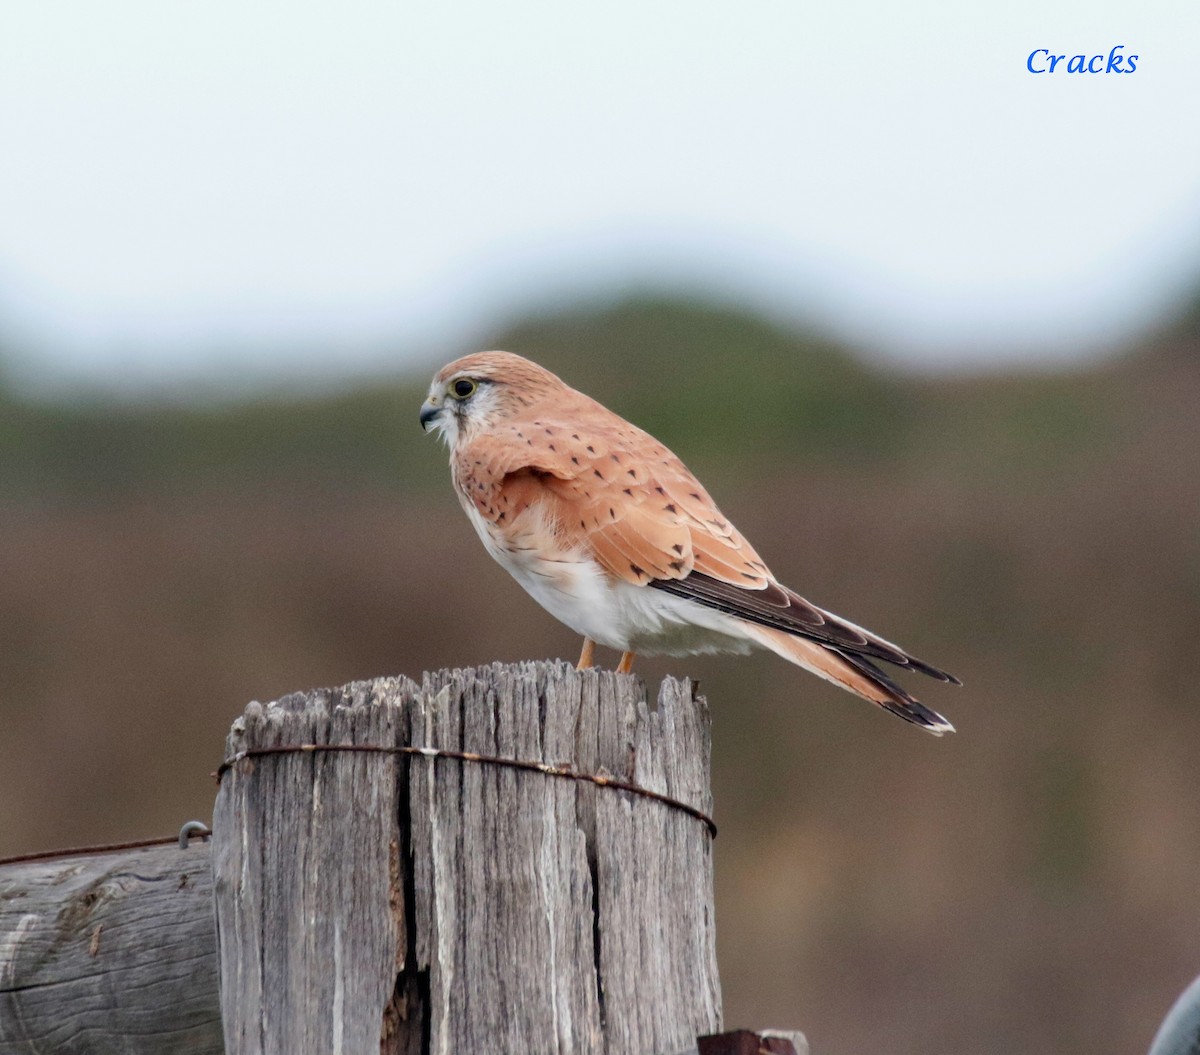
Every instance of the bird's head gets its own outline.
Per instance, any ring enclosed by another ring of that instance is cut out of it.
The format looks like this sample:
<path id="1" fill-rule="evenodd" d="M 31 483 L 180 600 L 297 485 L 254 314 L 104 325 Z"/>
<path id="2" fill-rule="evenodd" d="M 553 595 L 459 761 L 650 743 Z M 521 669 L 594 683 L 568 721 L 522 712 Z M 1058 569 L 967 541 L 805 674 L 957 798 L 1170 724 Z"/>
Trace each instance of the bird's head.
<path id="1" fill-rule="evenodd" d="M 555 374 L 520 356 L 502 351 L 487 351 L 462 357 L 442 368 L 434 378 L 420 412 L 420 422 L 424 430 L 439 432 L 447 445 L 453 447 L 461 440 L 468 440 L 479 431 L 493 427 L 509 416 L 570 390 Z"/>

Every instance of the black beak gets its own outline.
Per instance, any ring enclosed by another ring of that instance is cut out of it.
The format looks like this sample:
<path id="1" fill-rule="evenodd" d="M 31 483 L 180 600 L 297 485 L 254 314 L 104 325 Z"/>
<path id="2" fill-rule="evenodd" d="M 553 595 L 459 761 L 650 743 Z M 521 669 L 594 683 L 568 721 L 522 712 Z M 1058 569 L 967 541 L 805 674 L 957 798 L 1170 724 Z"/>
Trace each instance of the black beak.
<path id="1" fill-rule="evenodd" d="M 428 431 L 429 425 L 438 415 L 443 408 L 424 402 L 421 408 L 419 420 L 423 431 Z"/>

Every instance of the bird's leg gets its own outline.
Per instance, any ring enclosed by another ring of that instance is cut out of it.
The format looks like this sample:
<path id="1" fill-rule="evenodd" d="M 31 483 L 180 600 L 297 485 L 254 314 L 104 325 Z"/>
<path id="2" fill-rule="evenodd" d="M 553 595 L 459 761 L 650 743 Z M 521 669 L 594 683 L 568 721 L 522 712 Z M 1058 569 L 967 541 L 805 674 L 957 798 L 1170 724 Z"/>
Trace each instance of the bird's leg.
<path id="1" fill-rule="evenodd" d="M 632 668 L 633 662 L 637 655 L 634 652 L 624 651 L 616 669 L 616 673 L 630 673 Z"/>
<path id="2" fill-rule="evenodd" d="M 591 638 L 584 637 L 581 653 L 577 667 L 577 671 L 594 666 L 595 643 Z"/>

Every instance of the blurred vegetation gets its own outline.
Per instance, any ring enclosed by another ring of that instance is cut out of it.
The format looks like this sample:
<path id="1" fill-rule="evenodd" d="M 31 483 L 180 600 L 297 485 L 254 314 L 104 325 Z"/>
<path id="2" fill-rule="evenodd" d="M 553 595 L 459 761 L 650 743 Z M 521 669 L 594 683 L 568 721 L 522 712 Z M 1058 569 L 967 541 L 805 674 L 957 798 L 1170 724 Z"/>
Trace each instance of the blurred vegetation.
<path id="1" fill-rule="evenodd" d="M 1117 391 L 1075 376 L 923 386 L 869 367 L 846 350 L 731 309 L 669 300 L 637 300 L 589 313 L 567 313 L 529 320 L 498 336 L 495 346 L 516 349 L 554 370 L 585 392 L 605 391 L 606 402 L 683 453 L 698 470 L 754 473 L 768 454 L 801 465 L 900 462 L 914 453 L 972 446 L 1018 470 L 1059 461 L 1076 447 L 1103 445 L 1115 435 L 1110 403 Z M 97 398 L 55 403 L 19 400 L 4 390 L 0 373 L 0 485 L 7 496 L 169 493 L 204 486 L 258 486 L 266 479 L 294 485 L 424 490 L 441 483 L 442 471 L 421 447 L 400 441 L 405 429 L 411 431 L 429 379 L 424 376 L 382 381 L 337 396 L 262 396 L 198 405 L 182 402 L 118 402 Z M 976 438 L 970 446 L 958 441 L 965 432 Z"/>
<path id="2" fill-rule="evenodd" d="M 517 349 L 566 377 L 582 391 L 607 391 L 606 401 L 695 460 L 699 458 L 723 468 L 744 469 L 769 452 L 808 459 L 886 458 L 911 430 L 913 420 L 901 386 L 882 373 L 869 369 L 845 350 L 739 312 L 695 302 L 637 300 L 593 312 L 532 320 L 501 336 L 499 346 Z"/>
<path id="3" fill-rule="evenodd" d="M 639 301 L 587 316 L 566 315 L 530 321 L 503 335 L 497 346 L 519 348 L 587 392 L 606 385 L 610 404 L 698 460 L 732 468 L 770 451 L 808 458 L 881 458 L 893 451 L 913 425 L 901 388 L 838 349 L 775 328 L 738 312 L 676 302 Z M 435 480 L 426 452 L 398 442 L 400 430 L 412 427 L 428 378 L 379 383 L 336 397 L 246 400 L 207 407 L 86 402 L 64 405 L 10 402 L 0 426 L 0 451 L 8 494 L 51 492 L 104 494 L 280 479 L 334 482 L 347 486 L 425 488 Z"/>
<path id="4" fill-rule="evenodd" d="M 487 342 L 535 358 L 667 442 L 696 471 L 785 582 L 964 677 L 964 690 L 907 682 L 961 730 L 936 742 L 770 657 L 645 662 L 647 681 L 671 671 L 700 677 L 713 705 L 720 957 L 729 1021 L 801 1026 L 824 1055 L 895 1051 L 1098 1055 L 1144 1049 L 1172 998 L 1199 969 L 1200 784 L 1194 776 L 1200 725 L 1190 659 L 1200 638 L 1200 304 L 1124 357 L 1058 371 L 971 377 L 916 377 L 887 372 L 834 345 L 725 307 L 646 299 L 529 319 Z M 416 424 L 433 363 L 423 369 L 338 395 L 186 403 L 43 402 L 0 391 L 0 853 L 165 833 L 211 808 L 210 773 L 229 723 L 247 700 L 378 674 L 572 652 L 578 643 L 513 585 L 482 551 L 449 491 L 444 453 Z"/>
<path id="5" fill-rule="evenodd" d="M 420 405 L 424 385 L 384 385 L 335 397 L 260 399 L 200 407 L 172 403 L 152 405 L 86 401 L 63 405 L 9 401 L 0 424 L 0 457 L 4 464 L 3 489 L 8 496 L 64 495 L 95 496 L 154 492 L 170 493 L 214 486 L 258 486 L 264 481 L 289 482 L 297 486 L 395 486 L 397 480 L 433 480 L 428 460 L 405 457 L 396 435 L 401 424 L 415 425 L 415 411 L 402 420 L 401 411 Z"/>

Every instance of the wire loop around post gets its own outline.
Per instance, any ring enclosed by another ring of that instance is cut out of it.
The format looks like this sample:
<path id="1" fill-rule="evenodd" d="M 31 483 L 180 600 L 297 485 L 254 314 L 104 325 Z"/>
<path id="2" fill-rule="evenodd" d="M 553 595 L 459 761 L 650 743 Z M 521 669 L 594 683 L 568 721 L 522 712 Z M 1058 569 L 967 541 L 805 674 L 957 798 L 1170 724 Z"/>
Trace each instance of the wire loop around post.
<path id="1" fill-rule="evenodd" d="M 246 749 L 223 761 L 213 775 L 219 785 L 226 773 L 240 761 L 251 758 L 304 753 L 369 753 L 413 756 L 487 765 L 538 773 L 550 777 L 561 778 L 626 792 L 652 800 L 687 814 L 703 823 L 714 840 L 717 835 L 717 826 L 710 816 L 697 808 L 675 798 L 605 774 L 580 773 L 567 766 L 524 760 L 493 757 L 470 752 L 428 747 L 357 744 L 306 744 L 252 748 Z"/>

